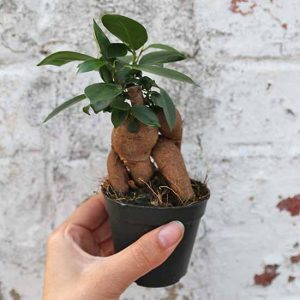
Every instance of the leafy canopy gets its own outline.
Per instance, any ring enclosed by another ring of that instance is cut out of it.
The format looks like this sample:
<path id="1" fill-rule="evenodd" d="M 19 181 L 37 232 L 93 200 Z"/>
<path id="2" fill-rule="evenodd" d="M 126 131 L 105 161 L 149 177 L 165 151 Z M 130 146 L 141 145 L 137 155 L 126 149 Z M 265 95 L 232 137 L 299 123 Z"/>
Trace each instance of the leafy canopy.
<path id="1" fill-rule="evenodd" d="M 110 112 L 113 125 L 117 127 L 127 120 L 128 128 L 132 133 L 138 130 L 140 122 L 150 126 L 160 126 L 157 116 L 157 111 L 162 110 L 165 116 L 168 126 L 172 131 L 176 120 L 176 109 L 172 100 L 166 91 L 158 86 L 154 80 L 142 73 L 146 72 L 179 81 L 195 84 L 190 77 L 178 71 L 163 66 L 168 63 L 185 60 L 184 54 L 170 46 L 158 43 L 145 46 L 148 39 L 148 35 L 145 27 L 136 21 L 127 17 L 115 14 L 106 14 L 101 19 L 103 26 L 112 34 L 121 41 L 113 44 L 94 19 L 93 24 L 94 36 L 100 52 L 94 57 L 84 54 L 71 51 L 62 51 L 51 54 L 41 61 L 37 66 L 48 65 L 61 66 L 74 61 L 79 61 L 78 68 L 78 73 L 94 71 L 98 72 L 103 82 L 95 83 L 85 88 L 83 93 L 68 100 L 56 108 L 46 117 L 44 123 L 63 110 L 88 98 L 89 103 L 83 107 L 83 112 L 90 115 L 90 108 L 96 113 L 103 112 Z M 144 100 L 144 105 L 135 106 L 129 105 L 127 88 L 134 85 L 139 85 L 142 89 Z M 152 52 L 144 53 L 150 50 Z"/>

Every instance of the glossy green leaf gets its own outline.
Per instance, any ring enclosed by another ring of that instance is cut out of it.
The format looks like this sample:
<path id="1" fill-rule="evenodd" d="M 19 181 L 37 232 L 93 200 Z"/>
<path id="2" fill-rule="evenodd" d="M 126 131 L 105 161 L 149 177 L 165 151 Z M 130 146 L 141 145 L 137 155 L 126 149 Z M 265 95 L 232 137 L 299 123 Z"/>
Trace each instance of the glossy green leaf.
<path id="1" fill-rule="evenodd" d="M 132 73 L 130 72 L 134 71 L 129 67 L 122 61 L 118 58 L 117 60 L 116 58 L 115 69 L 115 78 L 117 78 L 117 82 L 120 84 L 124 84 L 128 79 L 132 77 Z"/>
<path id="2" fill-rule="evenodd" d="M 73 105 L 76 104 L 81 101 L 87 98 L 86 97 L 83 93 L 82 95 L 79 95 L 65 102 L 57 107 L 45 118 L 44 122 L 46 122 L 50 119 L 52 118 L 60 112 L 67 108 L 68 108 Z"/>
<path id="3" fill-rule="evenodd" d="M 146 42 L 148 38 L 146 29 L 141 24 L 136 21 L 124 16 L 107 14 L 102 17 L 102 22 L 105 27 L 113 34 L 130 47 L 135 50 L 136 50 L 143 46 Z"/>
<path id="4" fill-rule="evenodd" d="M 107 112 L 110 113 L 112 112 L 112 110 L 111 106 L 108 106 L 102 110 L 105 114 Z"/>
<path id="5" fill-rule="evenodd" d="M 156 85 L 155 81 L 147 76 L 144 76 L 138 80 L 138 84 L 142 86 L 143 89 L 150 90 L 152 86 L 156 86 Z"/>
<path id="6" fill-rule="evenodd" d="M 85 88 L 85 94 L 90 100 L 90 104 L 93 109 L 95 113 L 97 113 L 109 106 L 116 96 L 120 95 L 123 91 L 122 87 L 118 85 L 109 83 L 96 83 Z"/>
<path id="7" fill-rule="evenodd" d="M 152 102 L 156 105 L 162 108 L 168 125 L 171 131 L 174 128 L 176 120 L 176 109 L 174 104 L 172 100 L 168 94 L 164 89 L 160 88 L 160 93 L 154 92 L 152 92 L 151 97 Z"/>
<path id="8" fill-rule="evenodd" d="M 88 60 L 78 65 L 78 73 L 88 72 L 97 70 L 97 72 L 100 68 L 102 66 L 107 63 L 102 59 L 90 59 L 92 60 Z"/>
<path id="9" fill-rule="evenodd" d="M 102 65 L 104 66 L 100 67 L 100 75 L 102 79 L 105 83 L 113 83 L 113 80 L 111 68 L 109 65 Z"/>
<path id="10" fill-rule="evenodd" d="M 131 108 L 131 114 L 138 120 L 143 123 L 147 125 L 159 127 L 160 125 L 158 118 L 156 115 L 149 107 L 141 105 L 136 105 L 132 107 Z"/>
<path id="11" fill-rule="evenodd" d="M 179 52 L 179 51 L 172 47 L 164 44 L 159 43 L 155 43 L 153 44 L 149 44 L 151 45 L 147 46 L 147 49 L 150 48 L 162 49 L 163 50 L 170 51 Z"/>
<path id="12" fill-rule="evenodd" d="M 113 108 L 118 110 L 127 111 L 129 110 L 131 106 L 126 102 L 125 103 L 125 98 L 121 95 L 119 96 L 118 96 L 112 101 L 111 106 Z"/>
<path id="13" fill-rule="evenodd" d="M 95 37 L 99 46 L 101 52 L 104 57 L 107 58 L 107 49 L 110 43 L 109 39 L 107 37 L 96 22 L 97 21 L 93 20 L 93 26 Z"/>
<path id="14" fill-rule="evenodd" d="M 151 53 L 146 54 L 140 59 L 139 64 L 146 64 L 150 65 L 167 63 L 172 62 L 179 61 L 185 59 L 185 56 L 182 54 L 178 52 L 170 51 L 166 51 L 162 50 L 162 51 L 151 52 Z"/>
<path id="15" fill-rule="evenodd" d="M 135 133 L 139 131 L 140 124 L 139 121 L 134 118 L 131 118 L 131 119 L 128 124 L 127 127 L 128 131 L 132 133 Z"/>
<path id="16" fill-rule="evenodd" d="M 46 65 L 62 66 L 63 65 L 73 61 L 83 61 L 87 60 L 94 59 L 93 57 L 81 53 L 69 51 L 61 51 L 52 54 L 48 56 L 40 62 L 37 66 Z"/>
<path id="17" fill-rule="evenodd" d="M 193 84 L 197 85 L 196 84 L 191 78 L 184 74 L 175 70 L 170 69 L 158 66 L 144 65 L 132 65 L 131 67 L 134 69 L 147 72 L 161 76 L 176 80 Z"/>
<path id="18" fill-rule="evenodd" d="M 128 112 L 123 110 L 113 109 L 112 112 L 111 116 L 111 120 L 115 128 L 116 128 L 122 124 L 125 120 L 128 114 Z"/>
<path id="19" fill-rule="evenodd" d="M 113 58 L 126 56 L 127 52 L 127 46 L 125 44 L 121 43 L 112 43 L 108 46 L 107 51 L 107 55 L 109 58 Z"/>

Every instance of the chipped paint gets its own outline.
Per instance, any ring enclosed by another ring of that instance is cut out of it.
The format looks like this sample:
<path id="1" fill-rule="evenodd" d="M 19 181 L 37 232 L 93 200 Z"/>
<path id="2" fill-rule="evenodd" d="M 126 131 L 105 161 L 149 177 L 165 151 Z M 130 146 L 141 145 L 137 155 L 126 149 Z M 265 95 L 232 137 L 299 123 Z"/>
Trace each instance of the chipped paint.
<path id="1" fill-rule="evenodd" d="M 296 279 L 296 277 L 291 275 L 288 277 L 288 282 L 290 283 L 295 281 Z"/>
<path id="2" fill-rule="evenodd" d="M 21 300 L 21 296 L 20 295 L 15 289 L 11 289 L 10 293 L 9 293 L 12 299 L 13 300 Z"/>
<path id="3" fill-rule="evenodd" d="M 275 278 L 280 274 L 276 272 L 279 266 L 275 264 L 276 265 L 266 265 L 264 268 L 264 272 L 258 275 L 256 274 L 254 277 L 254 281 L 256 285 L 260 285 L 265 287 L 271 285 L 271 284 Z"/>
<path id="4" fill-rule="evenodd" d="M 256 2 L 247 0 L 232 0 L 231 3 L 230 9 L 233 13 L 240 14 L 244 16 L 248 15 L 253 14 L 254 10 L 254 9 L 257 5 Z"/>
<path id="5" fill-rule="evenodd" d="M 284 210 L 288 211 L 291 215 L 292 216 L 296 216 L 300 214 L 300 195 L 295 195 L 297 196 L 287 198 L 283 200 L 281 200 L 277 205 L 277 209 L 278 207 L 280 211 Z"/>
<path id="6" fill-rule="evenodd" d="M 290 259 L 291 263 L 294 264 L 299 263 L 300 261 L 300 253 L 299 255 L 291 256 Z"/>

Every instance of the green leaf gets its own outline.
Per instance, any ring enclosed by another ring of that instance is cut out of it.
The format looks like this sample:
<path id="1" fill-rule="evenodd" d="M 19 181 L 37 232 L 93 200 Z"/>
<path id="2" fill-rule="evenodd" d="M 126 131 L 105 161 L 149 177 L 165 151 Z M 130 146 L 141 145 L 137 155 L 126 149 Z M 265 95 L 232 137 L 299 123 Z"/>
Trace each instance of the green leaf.
<path id="1" fill-rule="evenodd" d="M 111 106 L 107 106 L 109 107 L 104 108 L 103 111 L 105 114 L 106 112 L 111 113 L 112 111 L 112 110 Z"/>
<path id="2" fill-rule="evenodd" d="M 115 128 L 119 127 L 125 120 L 128 114 L 128 112 L 123 110 L 113 109 L 112 112 L 111 116 L 111 120 Z"/>
<path id="3" fill-rule="evenodd" d="M 134 118 L 132 118 L 129 122 L 127 126 L 128 131 L 132 133 L 135 133 L 139 131 L 140 124 L 139 121 Z"/>
<path id="4" fill-rule="evenodd" d="M 150 90 L 152 86 L 156 86 L 156 85 L 155 81 L 148 77 L 148 76 L 144 76 L 142 77 L 138 80 L 138 84 L 142 86 L 143 89 Z"/>
<path id="5" fill-rule="evenodd" d="M 63 65 L 73 61 L 83 61 L 87 60 L 94 59 L 94 58 L 88 55 L 82 54 L 77 52 L 67 51 L 61 51 L 52 54 L 48 56 L 40 62 L 37 66 L 46 65 L 62 66 Z"/>
<path id="6" fill-rule="evenodd" d="M 148 38 L 146 29 L 141 24 L 136 21 L 124 16 L 107 14 L 102 17 L 102 22 L 105 27 L 113 34 L 130 47 L 135 50 L 136 50 L 143 46 L 146 42 Z"/>
<path id="7" fill-rule="evenodd" d="M 107 49 L 110 43 L 109 39 L 107 37 L 96 22 L 94 19 L 93 22 L 94 33 L 98 44 L 101 52 L 104 57 L 107 58 Z"/>
<path id="8" fill-rule="evenodd" d="M 118 110 L 127 111 L 129 110 L 131 106 L 126 102 L 125 103 L 125 98 L 121 95 L 119 96 L 118 96 L 112 101 L 111 106 L 113 108 Z"/>
<path id="9" fill-rule="evenodd" d="M 112 43 L 108 46 L 107 50 L 107 54 L 108 58 L 112 58 L 126 56 L 127 52 L 127 48 L 128 49 L 126 45 L 122 43 Z"/>
<path id="10" fill-rule="evenodd" d="M 111 70 L 110 65 L 102 65 L 104 66 L 100 67 L 100 73 L 102 80 L 106 83 L 113 83 L 112 71 Z"/>
<path id="11" fill-rule="evenodd" d="M 85 88 L 85 95 L 89 98 L 91 103 L 90 104 L 95 113 L 97 113 L 109 106 L 116 96 L 120 95 L 123 91 L 122 87 L 118 85 L 109 83 L 96 83 Z"/>
<path id="12" fill-rule="evenodd" d="M 131 114 L 138 120 L 143 123 L 147 125 L 159 127 L 160 125 L 158 118 L 154 112 L 149 108 L 146 106 L 140 105 L 136 105 L 132 107 L 131 108 Z"/>
<path id="13" fill-rule="evenodd" d="M 170 51 L 166 51 L 162 50 L 164 51 L 158 51 L 149 53 L 145 55 L 140 59 L 139 64 L 147 64 L 149 65 L 166 63 L 171 62 L 179 61 L 185 59 L 185 56 L 182 54 L 178 52 Z"/>
<path id="14" fill-rule="evenodd" d="M 191 78 L 184 74 L 180 72 L 170 69 L 158 66 L 144 65 L 132 65 L 131 67 L 134 69 L 151 73 L 161 76 L 176 80 L 185 82 L 197 85 Z"/>
<path id="15" fill-rule="evenodd" d="M 124 84 L 128 79 L 133 77 L 132 75 L 132 71 L 133 71 L 130 67 L 126 66 L 128 65 L 122 61 L 118 58 L 117 60 L 116 58 L 115 69 L 115 77 L 117 77 L 117 82 L 121 84 Z"/>
<path id="16" fill-rule="evenodd" d="M 118 58 L 117 60 L 118 60 L 125 64 L 129 64 L 132 60 L 132 55 L 131 54 L 123 57 Z"/>
<path id="17" fill-rule="evenodd" d="M 85 99 L 87 97 L 83 94 L 81 95 L 79 95 L 69 100 L 68 100 L 54 109 L 49 115 L 45 118 L 44 123 L 48 121 L 48 120 L 52 118 L 60 112 L 65 109 Z"/>
<path id="18" fill-rule="evenodd" d="M 174 128 L 176 120 L 176 109 L 174 104 L 172 100 L 168 94 L 164 89 L 160 88 L 160 93 L 154 92 L 151 93 L 151 99 L 155 105 L 156 105 L 162 108 L 168 125 L 168 126 L 172 132 L 173 127 Z"/>
<path id="19" fill-rule="evenodd" d="M 92 60 L 88 60 L 78 65 L 78 73 L 88 72 L 92 71 L 99 70 L 101 66 L 102 66 L 107 63 L 102 59 L 90 59 Z"/>
<path id="20" fill-rule="evenodd" d="M 147 49 L 150 48 L 162 49 L 163 50 L 170 51 L 179 52 L 179 51 L 172 47 L 164 44 L 156 43 L 154 44 L 149 44 L 151 45 L 147 46 Z"/>
<path id="21" fill-rule="evenodd" d="M 82 108 L 84 109 L 82 109 L 84 113 L 88 114 L 89 116 L 90 114 L 90 112 L 89 111 L 91 106 L 89 105 L 86 106 Z"/>

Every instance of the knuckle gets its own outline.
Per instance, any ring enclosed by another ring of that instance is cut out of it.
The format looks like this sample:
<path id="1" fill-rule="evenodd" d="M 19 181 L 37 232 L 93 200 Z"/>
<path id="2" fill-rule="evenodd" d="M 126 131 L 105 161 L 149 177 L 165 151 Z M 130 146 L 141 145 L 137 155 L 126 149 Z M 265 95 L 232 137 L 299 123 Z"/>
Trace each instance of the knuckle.
<path id="1" fill-rule="evenodd" d="M 145 246 L 141 240 L 138 240 L 135 245 L 131 248 L 131 253 L 135 263 L 136 267 L 139 268 L 143 269 L 146 268 L 151 268 L 151 267 L 153 264 L 152 260 L 150 256 L 150 253 L 147 251 Z"/>
<path id="2" fill-rule="evenodd" d="M 72 237 L 73 240 L 79 244 L 81 244 L 81 242 L 85 240 L 86 236 L 86 230 L 75 224 L 70 223 L 70 224 L 67 225 L 64 232 L 65 232 L 66 235 Z"/>

